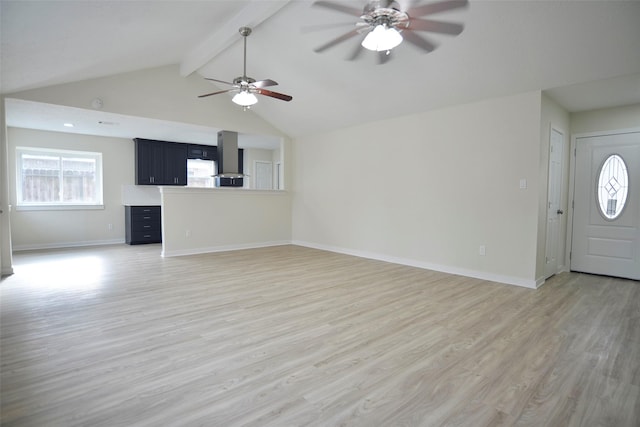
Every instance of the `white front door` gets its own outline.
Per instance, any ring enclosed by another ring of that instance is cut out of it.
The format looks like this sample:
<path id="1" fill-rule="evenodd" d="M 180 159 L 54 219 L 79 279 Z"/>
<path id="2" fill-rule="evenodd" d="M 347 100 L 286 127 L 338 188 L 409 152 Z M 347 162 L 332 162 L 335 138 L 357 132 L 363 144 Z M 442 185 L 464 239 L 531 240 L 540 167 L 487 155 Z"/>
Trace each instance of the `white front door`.
<path id="1" fill-rule="evenodd" d="M 550 155 L 549 160 L 547 214 L 547 227 L 545 256 L 546 260 L 545 273 L 545 277 L 548 278 L 558 272 L 558 255 L 560 247 L 560 216 L 564 213 L 560 206 L 561 200 L 562 176 L 562 164 L 564 140 L 563 134 L 555 129 L 551 129 L 550 136 Z"/>
<path id="2" fill-rule="evenodd" d="M 640 280 L 640 132 L 630 132 L 617 134 L 576 138 L 575 186 L 574 192 L 573 233 L 571 255 L 571 270 Z"/>

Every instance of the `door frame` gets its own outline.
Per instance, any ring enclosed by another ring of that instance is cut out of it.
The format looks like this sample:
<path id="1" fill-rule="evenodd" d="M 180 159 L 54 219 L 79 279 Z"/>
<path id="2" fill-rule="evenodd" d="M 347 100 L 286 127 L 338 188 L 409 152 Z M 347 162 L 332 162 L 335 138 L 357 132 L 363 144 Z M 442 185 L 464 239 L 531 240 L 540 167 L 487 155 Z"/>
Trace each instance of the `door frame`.
<path id="1" fill-rule="evenodd" d="M 629 133 L 636 133 L 640 132 L 640 127 L 616 129 L 606 131 L 602 131 L 574 134 L 571 135 L 570 158 L 569 172 L 570 171 L 569 179 L 568 210 L 570 209 L 570 214 L 567 218 L 567 222 L 565 256 L 565 267 L 566 271 L 571 271 L 571 254 L 573 238 L 573 227 L 574 205 L 575 183 L 576 156 L 577 142 L 579 138 L 597 137 L 602 136 L 617 135 Z"/>

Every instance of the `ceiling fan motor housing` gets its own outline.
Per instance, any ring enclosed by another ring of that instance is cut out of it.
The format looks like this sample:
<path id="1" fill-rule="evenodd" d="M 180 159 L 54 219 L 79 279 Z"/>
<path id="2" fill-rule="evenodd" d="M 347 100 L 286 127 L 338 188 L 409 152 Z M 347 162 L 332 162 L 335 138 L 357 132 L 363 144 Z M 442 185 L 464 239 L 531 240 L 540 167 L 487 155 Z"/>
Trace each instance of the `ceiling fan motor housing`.
<path id="1" fill-rule="evenodd" d="M 253 78 L 244 76 L 239 76 L 241 77 L 237 77 L 233 80 L 233 84 L 236 85 L 244 85 L 242 84 L 248 85 L 256 82 L 257 81 Z"/>
<path id="2" fill-rule="evenodd" d="M 409 16 L 404 12 L 400 10 L 400 6 L 396 1 L 380 0 L 375 0 L 368 3 L 365 7 L 361 18 L 370 28 L 374 28 L 379 25 L 383 25 L 390 28 L 392 27 L 401 30 L 408 27 L 409 23 Z"/>
<path id="3" fill-rule="evenodd" d="M 377 9 L 389 9 L 402 10 L 398 2 L 394 0 L 371 0 L 365 5 L 363 13 L 367 14 Z"/>

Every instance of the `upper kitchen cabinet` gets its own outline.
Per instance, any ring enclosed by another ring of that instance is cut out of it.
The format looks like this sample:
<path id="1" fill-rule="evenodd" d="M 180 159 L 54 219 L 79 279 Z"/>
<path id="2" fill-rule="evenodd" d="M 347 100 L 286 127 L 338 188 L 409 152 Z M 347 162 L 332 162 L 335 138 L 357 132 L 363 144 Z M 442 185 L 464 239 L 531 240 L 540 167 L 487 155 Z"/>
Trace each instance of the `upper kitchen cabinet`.
<path id="1" fill-rule="evenodd" d="M 187 182 L 187 145 L 176 143 L 135 138 L 135 151 L 136 185 L 168 185 L 185 186 Z"/>
<path id="2" fill-rule="evenodd" d="M 157 141 L 135 138 L 135 172 L 137 185 L 160 185 L 163 180 L 162 176 L 163 164 L 163 145 Z"/>
<path id="3" fill-rule="evenodd" d="M 197 159 L 213 161 L 217 160 L 217 146 L 200 145 L 194 144 L 188 144 L 188 159 Z"/>
<path id="4" fill-rule="evenodd" d="M 168 142 L 164 144 L 164 174 L 165 185 L 187 186 L 187 147 L 185 144 L 173 143 Z"/>

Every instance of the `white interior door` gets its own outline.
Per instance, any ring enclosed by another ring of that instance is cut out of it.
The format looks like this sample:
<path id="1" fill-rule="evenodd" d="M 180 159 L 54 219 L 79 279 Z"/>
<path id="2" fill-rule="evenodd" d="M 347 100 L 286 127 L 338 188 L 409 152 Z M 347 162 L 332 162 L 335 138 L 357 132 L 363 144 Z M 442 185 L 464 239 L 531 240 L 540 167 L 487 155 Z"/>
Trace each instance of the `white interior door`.
<path id="1" fill-rule="evenodd" d="M 560 216 L 564 213 L 561 206 L 562 171 L 563 157 L 564 135 L 555 129 L 551 129 L 550 136 L 550 148 L 548 186 L 548 199 L 546 245 L 545 254 L 546 260 L 545 273 L 545 277 L 548 278 L 558 272 L 558 255 L 560 247 Z"/>
<path id="2" fill-rule="evenodd" d="M 272 163 L 264 161 L 255 161 L 255 169 L 256 185 L 256 189 L 272 189 Z"/>
<path id="3" fill-rule="evenodd" d="M 576 143 L 575 179 L 572 246 L 571 253 L 571 270 L 625 278 L 640 279 L 640 131 L 611 135 L 577 138 Z"/>

